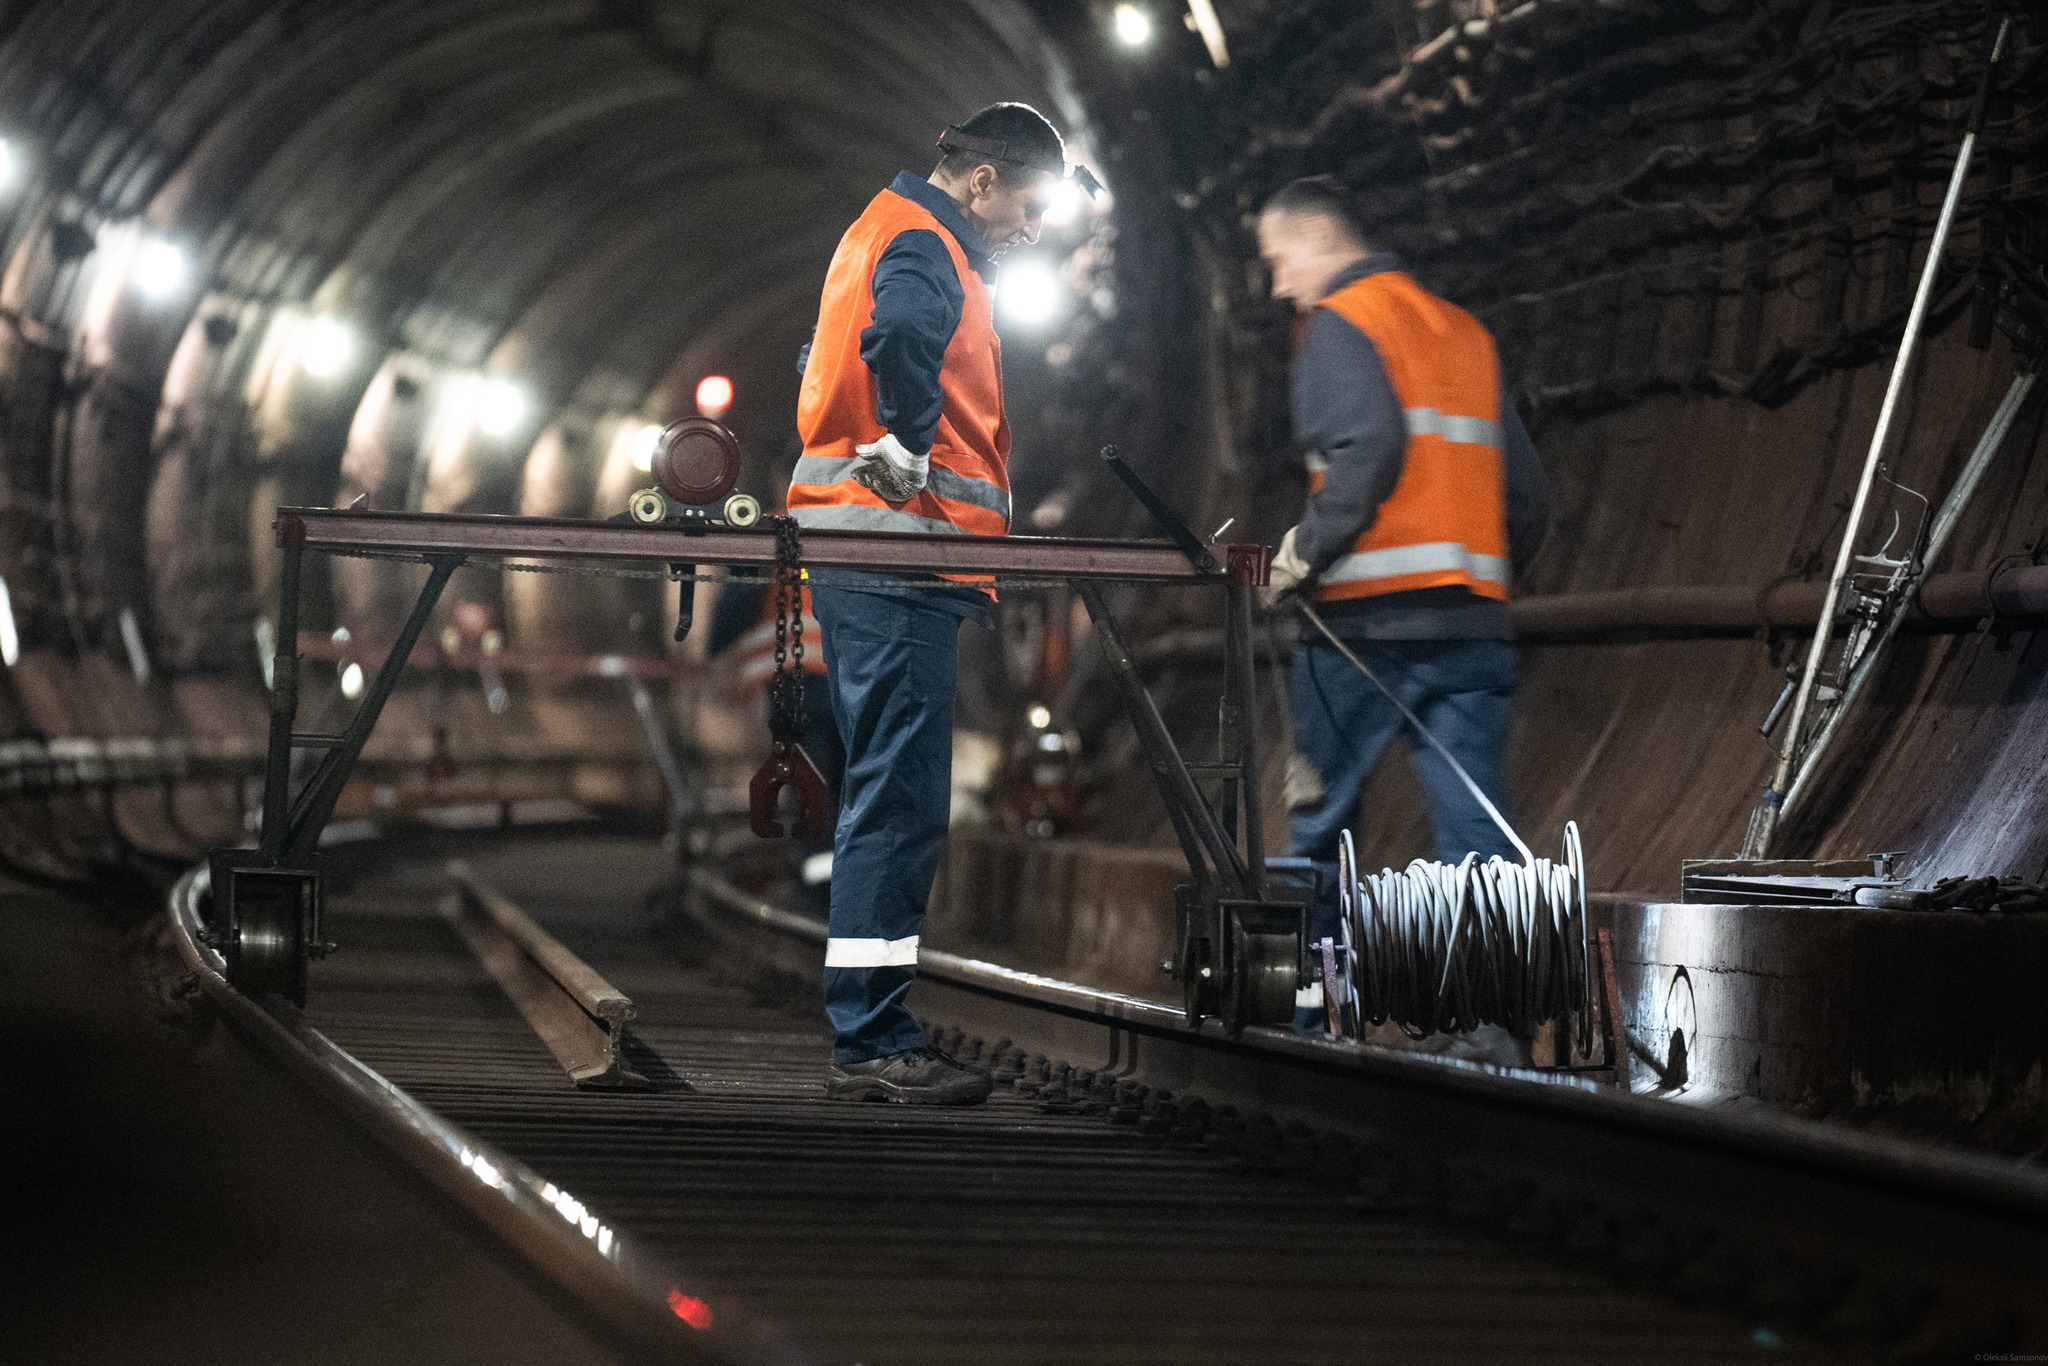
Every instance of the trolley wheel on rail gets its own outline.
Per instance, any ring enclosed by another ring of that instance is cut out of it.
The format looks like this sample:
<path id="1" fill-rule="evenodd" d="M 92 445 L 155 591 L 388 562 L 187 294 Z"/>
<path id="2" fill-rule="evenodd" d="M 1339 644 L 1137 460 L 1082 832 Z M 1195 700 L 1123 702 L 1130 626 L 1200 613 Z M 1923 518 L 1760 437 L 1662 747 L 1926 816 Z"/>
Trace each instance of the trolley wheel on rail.
<path id="1" fill-rule="evenodd" d="M 638 490 L 631 495 L 628 502 L 629 513 L 635 521 L 644 524 L 652 524 L 662 522 L 667 516 L 667 503 L 659 489 L 650 487 Z"/>
<path id="2" fill-rule="evenodd" d="M 1224 1021 L 1233 1034 L 1250 1024 L 1288 1024 L 1294 1016 L 1296 991 L 1300 984 L 1301 943 L 1299 929 L 1247 924 L 1235 913 L 1229 918 L 1230 970 L 1225 999 Z"/>
<path id="3" fill-rule="evenodd" d="M 736 492 L 725 499 L 721 513 L 722 519 L 730 526 L 743 529 L 755 525 L 761 517 L 761 507 L 759 501 L 752 495 Z"/>
<path id="4" fill-rule="evenodd" d="M 237 868 L 229 879 L 228 931 L 224 948 L 228 981 L 239 991 L 253 999 L 276 993 L 302 1006 L 306 997 L 308 957 L 308 927 L 317 920 L 318 875 L 302 870 Z"/>

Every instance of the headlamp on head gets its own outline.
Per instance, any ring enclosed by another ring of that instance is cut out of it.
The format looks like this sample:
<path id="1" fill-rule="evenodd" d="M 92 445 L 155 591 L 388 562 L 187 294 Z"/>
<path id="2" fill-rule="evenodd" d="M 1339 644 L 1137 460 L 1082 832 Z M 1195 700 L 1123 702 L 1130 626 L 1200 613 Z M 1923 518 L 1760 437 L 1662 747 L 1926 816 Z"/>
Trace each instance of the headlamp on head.
<path id="1" fill-rule="evenodd" d="M 948 126 L 938 140 L 939 149 L 950 154 L 957 153 L 1045 171 L 1062 180 L 1070 179 L 1092 199 L 1099 197 L 1105 188 L 1087 167 L 1078 165 L 1069 166 L 1062 159 L 1031 155 L 1028 150 L 1020 147 L 1013 149 L 1011 141 L 965 133 L 958 126 Z"/>

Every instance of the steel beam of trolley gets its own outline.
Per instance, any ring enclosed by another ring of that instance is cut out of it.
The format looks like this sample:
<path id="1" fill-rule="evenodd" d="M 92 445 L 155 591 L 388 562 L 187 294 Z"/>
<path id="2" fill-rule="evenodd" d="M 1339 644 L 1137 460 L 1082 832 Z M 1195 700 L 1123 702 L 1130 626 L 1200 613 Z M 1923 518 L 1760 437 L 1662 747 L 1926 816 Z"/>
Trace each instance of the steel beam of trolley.
<path id="1" fill-rule="evenodd" d="M 1227 906 L 1258 906 L 1266 900 L 1258 789 L 1251 623 L 1252 589 L 1265 581 L 1271 553 L 1262 544 L 1231 544 L 1212 555 L 1147 488 L 1146 504 L 1173 538 L 1167 542 L 818 531 L 803 534 L 804 567 L 917 575 L 938 573 L 1063 580 L 1074 587 L 1089 609 L 1190 867 L 1192 905 L 1217 967 L 1235 960 L 1222 954 Z M 284 559 L 259 862 L 273 868 L 304 868 L 407 658 L 455 568 L 471 560 L 579 561 L 588 564 L 693 566 L 713 563 L 772 572 L 781 553 L 774 529 L 695 528 L 554 518 L 279 508 L 275 526 Z M 298 602 L 303 555 L 308 552 L 416 559 L 433 567 L 413 609 L 351 721 L 339 736 L 296 734 Z M 1223 588 L 1228 660 L 1219 719 L 1219 762 L 1192 766 L 1184 760 L 1148 692 L 1099 590 L 1108 581 Z M 305 747 L 327 751 L 296 801 L 289 792 L 292 752 Z M 301 950 L 320 951 L 316 911 L 306 926 L 268 922 Z M 1195 779 L 1197 768 L 1223 778 L 1220 816 Z M 1185 962 L 1193 999 L 1210 994 Z M 1242 1007 L 1230 1006 L 1233 1027 L 1244 1022 Z M 303 992 L 303 972 L 288 989 Z"/>
<path id="2" fill-rule="evenodd" d="M 281 508 L 276 522 L 280 541 L 302 532 L 304 549 L 332 553 L 362 552 L 426 559 L 453 555 L 613 562 L 722 564 L 773 570 L 777 540 L 770 530 L 684 529 L 668 526 L 556 518 Z M 840 568 L 889 573 L 954 573 L 1190 584 L 1261 581 L 1267 550 L 1256 544 L 1224 546 L 1225 564 L 1215 571 L 1198 570 L 1180 548 L 1164 542 L 1025 537 L 1000 537 L 813 530 L 803 533 L 803 561 L 808 569 Z"/>

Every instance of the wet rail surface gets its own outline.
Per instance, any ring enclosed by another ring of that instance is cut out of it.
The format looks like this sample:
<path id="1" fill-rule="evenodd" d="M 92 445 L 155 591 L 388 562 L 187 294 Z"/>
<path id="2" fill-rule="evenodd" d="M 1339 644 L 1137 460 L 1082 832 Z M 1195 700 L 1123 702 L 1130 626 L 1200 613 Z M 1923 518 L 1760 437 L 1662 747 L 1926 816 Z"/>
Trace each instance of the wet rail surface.
<path id="1" fill-rule="evenodd" d="M 685 966 L 689 948 L 659 937 L 643 896 L 666 872 L 657 851 L 641 841 L 579 836 L 466 851 L 472 869 L 507 892 L 637 1003 L 635 1065 L 657 1080 L 652 1093 L 578 1092 L 434 907 L 449 885 L 436 857 L 362 866 L 330 895 L 331 926 L 348 949 L 316 967 L 307 1017 L 344 1048 L 438 1113 L 553 1179 L 642 1246 L 696 1267 L 810 1340 L 863 1363 L 1158 1362 L 1704 1361 L 1835 1359 L 1727 1317 L 1697 1311 L 1450 1223 L 1364 1210 L 1309 1178 L 1263 1174 L 1208 1150 L 1089 1116 L 1050 1114 L 1007 1087 L 976 1110 L 931 1111 L 827 1101 L 820 1087 L 829 1047 L 812 1001 Z"/>

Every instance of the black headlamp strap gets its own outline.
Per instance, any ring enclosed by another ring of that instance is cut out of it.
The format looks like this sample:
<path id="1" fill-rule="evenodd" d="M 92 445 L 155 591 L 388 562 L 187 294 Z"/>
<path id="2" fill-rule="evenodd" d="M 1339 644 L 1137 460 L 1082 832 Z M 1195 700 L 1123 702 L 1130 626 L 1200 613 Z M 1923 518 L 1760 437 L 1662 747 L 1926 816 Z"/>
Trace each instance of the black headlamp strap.
<path id="1" fill-rule="evenodd" d="M 1101 193 L 1103 186 L 1086 167 L 1069 167 L 1063 162 L 1049 162 L 1013 152 L 1009 140 L 990 138 L 966 133 L 957 126 L 948 126 L 937 140 L 941 151 L 970 155 L 1046 171 L 1060 179 L 1072 178 L 1092 199 Z"/>

